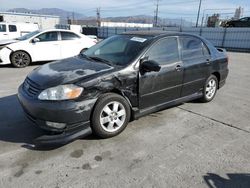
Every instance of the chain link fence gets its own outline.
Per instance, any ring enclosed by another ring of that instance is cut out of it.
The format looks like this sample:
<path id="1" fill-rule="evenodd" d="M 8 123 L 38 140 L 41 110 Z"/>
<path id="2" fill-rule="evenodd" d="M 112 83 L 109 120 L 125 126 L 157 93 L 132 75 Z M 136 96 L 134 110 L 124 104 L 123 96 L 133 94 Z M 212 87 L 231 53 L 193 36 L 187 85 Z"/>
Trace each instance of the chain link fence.
<path id="1" fill-rule="evenodd" d="M 174 27 L 164 28 L 166 27 L 160 28 L 123 28 L 119 27 L 115 28 L 111 27 L 101 27 L 99 28 L 98 29 L 98 37 L 101 38 L 106 38 L 116 34 L 119 34 L 127 31 L 154 30 L 170 31 L 177 32 L 184 32 L 199 35 L 205 38 L 215 45 L 216 47 L 220 47 L 235 50 L 246 51 L 250 51 L 250 28 L 202 28 L 180 27 Z"/>

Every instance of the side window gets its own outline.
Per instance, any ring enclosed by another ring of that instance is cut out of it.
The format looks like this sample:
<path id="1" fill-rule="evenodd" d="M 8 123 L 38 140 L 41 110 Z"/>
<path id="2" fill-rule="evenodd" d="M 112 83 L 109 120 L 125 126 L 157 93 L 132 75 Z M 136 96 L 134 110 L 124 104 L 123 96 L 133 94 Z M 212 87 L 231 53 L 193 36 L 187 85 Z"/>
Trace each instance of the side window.
<path id="1" fill-rule="evenodd" d="M 44 33 L 36 37 L 37 38 L 41 41 L 40 42 L 56 41 L 58 40 L 58 36 L 57 32 L 48 32 Z"/>
<path id="2" fill-rule="evenodd" d="M 81 38 L 79 36 L 71 32 L 61 32 L 61 39 L 64 40 L 75 40 Z"/>
<path id="3" fill-rule="evenodd" d="M 0 24 L 0 32 L 6 32 L 6 25 L 4 24 Z"/>
<path id="4" fill-rule="evenodd" d="M 17 29 L 16 25 L 10 25 L 8 26 L 9 28 L 9 32 L 16 32 L 17 30 Z"/>
<path id="5" fill-rule="evenodd" d="M 205 52 L 206 53 L 210 54 L 209 53 L 208 49 L 204 49 L 206 48 L 203 44 L 203 43 L 200 39 L 193 37 L 183 37 L 181 38 L 182 52 L 182 56 L 183 60 L 190 59 L 200 58 L 204 56 Z"/>
<path id="6" fill-rule="evenodd" d="M 210 53 L 206 45 L 203 43 L 203 55 L 207 57 L 208 55 L 209 57 Z"/>
<path id="7" fill-rule="evenodd" d="M 171 38 L 166 38 L 159 41 L 153 46 L 151 47 L 146 56 L 150 57 L 149 58 L 149 60 L 151 60 L 155 61 L 160 64 L 163 65 L 179 61 L 179 56 L 178 43 L 177 38 L 173 37 L 169 37 Z"/>

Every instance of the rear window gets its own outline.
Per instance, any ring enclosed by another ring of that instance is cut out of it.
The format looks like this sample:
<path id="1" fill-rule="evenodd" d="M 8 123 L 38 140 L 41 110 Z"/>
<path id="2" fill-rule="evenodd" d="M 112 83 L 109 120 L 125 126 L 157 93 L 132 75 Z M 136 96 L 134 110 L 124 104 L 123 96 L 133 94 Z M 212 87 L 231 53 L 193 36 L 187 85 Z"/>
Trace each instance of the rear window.
<path id="1" fill-rule="evenodd" d="M 0 24 L 0 32 L 6 32 L 6 25 L 4 24 Z"/>
<path id="2" fill-rule="evenodd" d="M 16 32 L 17 30 L 17 29 L 16 25 L 9 25 L 9 32 Z"/>
<path id="3" fill-rule="evenodd" d="M 207 48 L 201 40 L 197 38 L 193 37 L 181 37 L 182 55 L 182 59 L 187 59 L 200 58 L 209 55 L 209 52 Z"/>
<path id="4" fill-rule="evenodd" d="M 61 39 L 64 40 L 75 40 L 81 38 L 79 36 L 71 32 L 61 32 Z"/>

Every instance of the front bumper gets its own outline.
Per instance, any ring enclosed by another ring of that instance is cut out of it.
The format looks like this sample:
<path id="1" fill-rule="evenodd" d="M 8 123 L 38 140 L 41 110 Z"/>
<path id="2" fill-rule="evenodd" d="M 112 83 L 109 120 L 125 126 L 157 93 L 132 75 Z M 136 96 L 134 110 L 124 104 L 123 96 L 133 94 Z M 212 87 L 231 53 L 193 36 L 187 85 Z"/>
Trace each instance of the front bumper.
<path id="1" fill-rule="evenodd" d="M 10 60 L 10 55 L 12 52 L 13 51 L 8 48 L 4 47 L 5 48 L 0 49 L 0 63 L 1 65 L 6 64 L 10 64 L 11 63 Z"/>
<path id="2" fill-rule="evenodd" d="M 41 128 L 50 132 L 53 132 L 54 135 L 46 136 L 39 140 L 45 143 L 58 142 L 67 141 L 73 135 L 79 135 L 80 132 L 86 134 L 91 131 L 90 126 L 90 120 L 91 112 L 97 99 L 92 99 L 81 101 L 42 101 L 27 95 L 23 88 L 23 85 L 21 85 L 18 90 L 18 98 L 25 113 L 28 118 L 29 119 Z M 48 122 L 52 122 L 56 123 L 65 124 L 65 127 L 61 128 L 52 127 Z"/>

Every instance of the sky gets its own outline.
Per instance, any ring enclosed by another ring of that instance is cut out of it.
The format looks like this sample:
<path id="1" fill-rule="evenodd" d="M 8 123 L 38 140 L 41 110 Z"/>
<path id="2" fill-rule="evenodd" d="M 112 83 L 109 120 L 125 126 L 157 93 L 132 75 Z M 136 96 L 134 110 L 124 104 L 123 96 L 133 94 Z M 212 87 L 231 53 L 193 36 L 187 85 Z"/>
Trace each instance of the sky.
<path id="1" fill-rule="evenodd" d="M 31 9 L 50 8 L 58 8 L 63 9 L 68 11 L 77 12 L 81 13 L 87 16 L 95 16 L 96 8 L 101 7 L 101 17 L 118 16 L 148 15 L 154 15 L 154 11 L 156 6 L 156 0 L 125 0 L 127 1 L 119 0 L 93 0 L 89 1 L 83 0 L 0 0 L 0 11 L 5 11 L 12 8 L 27 8 Z M 194 20 L 197 15 L 199 0 L 159 0 L 159 16 L 163 18 L 182 18 L 188 20 Z M 235 8 L 240 6 L 244 8 L 244 16 L 250 16 L 250 0 L 202 0 L 201 12 L 201 16 L 203 15 L 215 13 L 222 13 L 222 16 L 227 17 L 232 17 L 234 12 Z M 219 9 L 217 10 L 207 10 L 209 9 Z"/>

